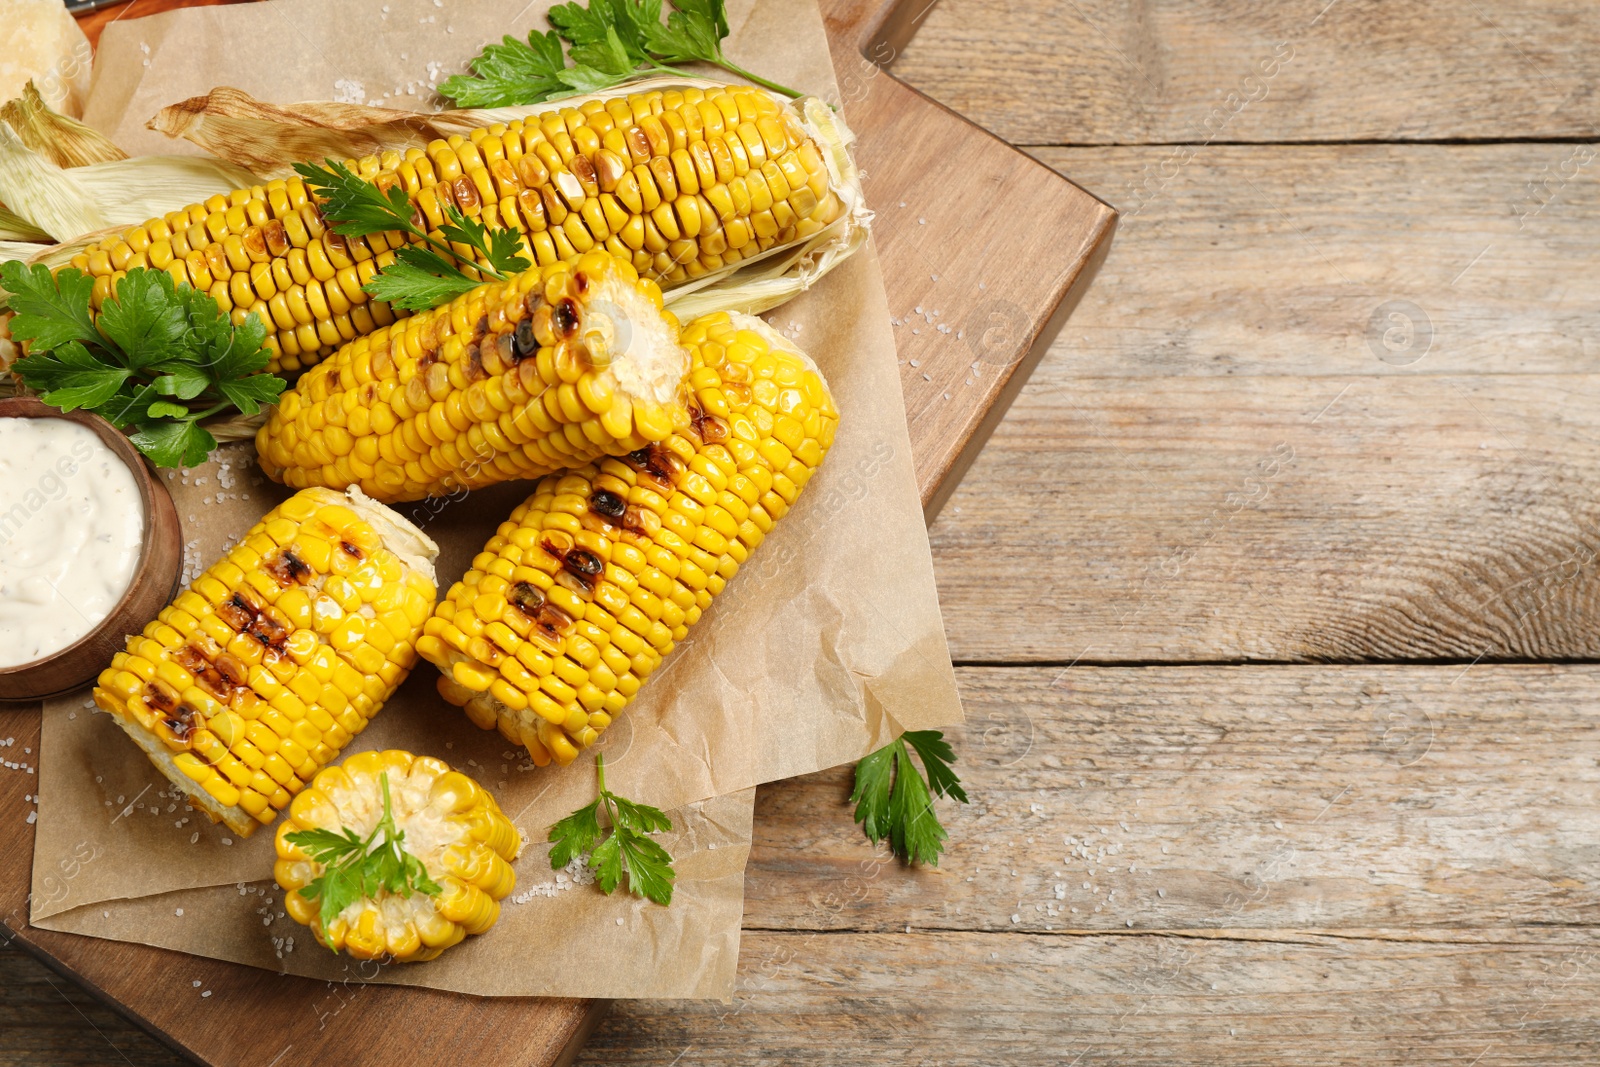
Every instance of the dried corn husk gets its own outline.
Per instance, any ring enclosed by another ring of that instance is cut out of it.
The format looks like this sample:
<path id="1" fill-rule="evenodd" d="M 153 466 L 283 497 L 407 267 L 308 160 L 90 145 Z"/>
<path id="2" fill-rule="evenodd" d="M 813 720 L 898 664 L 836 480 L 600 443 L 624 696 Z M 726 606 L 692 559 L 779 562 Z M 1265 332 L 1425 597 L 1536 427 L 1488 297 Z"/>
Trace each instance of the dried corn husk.
<path id="1" fill-rule="evenodd" d="M 0 243 L 50 244 L 50 236 L 0 204 Z"/>
<path id="2" fill-rule="evenodd" d="M 389 149 L 423 148 L 432 140 L 467 134 L 477 127 L 511 121 L 590 99 L 605 100 L 634 93 L 669 88 L 714 88 L 724 83 L 705 79 L 670 77 L 634 81 L 603 92 L 533 105 L 490 109 L 466 109 L 424 114 L 364 105 L 329 103 L 268 104 L 227 86 L 163 109 L 148 124 L 148 128 L 188 140 L 267 179 L 292 174 L 292 162 L 305 160 L 359 158 Z M 872 216 L 864 204 L 859 175 L 848 149 L 854 138 L 840 116 L 819 99 L 809 98 L 791 105 L 807 131 L 822 148 L 837 189 L 847 209 L 841 218 L 803 245 L 779 248 L 668 291 L 666 302 L 681 319 L 726 309 L 754 314 L 773 308 L 803 291 L 866 242 Z"/>
<path id="3" fill-rule="evenodd" d="M 0 106 L 0 255 L 59 266 L 88 243 L 85 237 L 113 232 L 257 181 L 249 171 L 226 162 L 187 156 L 129 157 L 95 130 L 50 109 L 31 82 L 22 95 Z"/>
<path id="4" fill-rule="evenodd" d="M 80 122 L 51 110 L 46 104 L 34 82 L 30 80 L 25 87 L 22 95 L 0 106 L 0 119 L 7 123 L 24 143 L 59 167 L 70 168 L 127 159 L 127 154 L 99 132 Z"/>
<path id="5" fill-rule="evenodd" d="M 89 230 L 102 229 L 109 224 L 87 191 L 69 171 L 58 166 L 27 145 L 8 123 L 0 122 L 0 200 L 16 215 L 58 240 L 64 240 Z"/>

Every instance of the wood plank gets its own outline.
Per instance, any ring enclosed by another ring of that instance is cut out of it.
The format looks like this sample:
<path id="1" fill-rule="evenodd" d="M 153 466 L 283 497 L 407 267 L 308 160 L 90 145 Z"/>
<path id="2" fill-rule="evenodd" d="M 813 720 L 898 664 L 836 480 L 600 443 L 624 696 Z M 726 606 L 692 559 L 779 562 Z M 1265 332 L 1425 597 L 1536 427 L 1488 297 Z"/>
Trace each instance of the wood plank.
<path id="1" fill-rule="evenodd" d="M 1600 987 L 1595 854 L 1600 667 L 1346 667 L 962 669 L 968 724 L 956 742 L 971 808 L 942 807 L 953 845 L 939 871 L 907 872 L 871 851 L 846 822 L 847 777 L 831 772 L 761 790 L 738 992 L 730 1005 L 619 1001 L 580 1063 L 741 1065 L 874 1062 L 888 1065 L 1235 1064 L 1543 1064 L 1593 1061 L 1600 1039 L 1591 1004 Z"/>
<path id="2" fill-rule="evenodd" d="M 892 66 L 899 77 L 1015 144 L 1201 143 L 1210 140 L 1255 142 L 1560 137 L 1596 139 L 1591 103 L 1600 75 L 1591 59 L 1600 30 L 1594 7 L 1583 0 L 1527 0 L 1513 4 L 1414 0 L 1404 4 L 1365 0 L 1293 0 L 1268 5 L 1239 0 L 1160 0 L 1132 5 L 1121 0 L 1077 0 L 1064 4 L 999 0 L 945 0 L 932 7 Z"/>
<path id="3" fill-rule="evenodd" d="M 1087 661 L 1531 657 L 1593 657 L 1600 648 L 1592 629 L 1594 522 L 1583 475 L 1598 458 L 1583 398 L 1597 387 L 1589 351 L 1600 295 L 1590 263 L 1600 192 L 1580 180 L 1520 202 L 1525 177 L 1571 145 L 1211 147 L 1125 221 L 1098 284 L 1045 360 L 933 535 L 952 653 L 966 661 Z M 1159 163 L 1164 149 L 1041 149 L 1043 158 L 1099 187 Z M 1014 581 L 1018 561 L 1050 561 L 1034 582 Z M 1418 316 L 1408 349 L 1398 325 Z"/>
<path id="4" fill-rule="evenodd" d="M 764 788 L 758 793 L 757 834 L 746 882 L 745 925 L 754 929 L 881 932 L 942 930 L 1004 933 L 1243 930 L 1396 931 L 1451 938 L 1493 926 L 1600 924 L 1600 860 L 1591 844 L 1600 810 L 1600 666 L 1480 666 L 1471 670 L 1436 666 L 1093 668 L 963 668 L 958 672 L 968 721 L 956 740 L 960 772 L 974 803 L 938 808 L 952 840 L 941 868 L 909 871 L 882 862 L 849 819 L 850 771 L 843 768 Z"/>
<path id="5" fill-rule="evenodd" d="M 1025 391 L 931 533 L 951 653 L 960 661 L 1354 660 L 1420 658 L 1596 658 L 1600 645 L 1592 620 L 1600 585 L 1595 564 L 1600 517 L 1589 489 L 1597 475 L 1600 375 L 1081 378 L 1039 382 Z"/>
<path id="6" fill-rule="evenodd" d="M 922 326 L 896 331 L 903 391 L 926 515 L 938 513 L 1093 280 L 1111 242 L 1116 216 L 1111 207 L 879 69 L 914 29 L 926 0 L 873 5 L 849 0 L 824 0 L 823 4 L 844 111 L 860 136 L 855 148 L 868 203 L 875 209 L 874 240 L 882 258 L 889 305 L 904 321 L 915 315 Z M 1033 225 L 1024 233 L 1015 225 L 1018 211 L 1026 211 Z"/>
<path id="7" fill-rule="evenodd" d="M 1062 1067 L 1066 1065 L 1289 1064 L 1523 1067 L 1594 1061 L 1600 1050 L 1592 1003 L 1600 990 L 1600 954 L 1593 932 L 1528 929 L 1499 932 L 1492 941 L 1465 944 L 1309 937 L 1257 940 L 1100 935 L 870 934 L 748 933 L 742 945 L 742 986 L 728 1006 L 705 1002 L 621 1002 L 593 1038 L 578 1062 L 582 1064 L 725 1067 L 868 1063 L 912 1067 Z"/>
<path id="8" fill-rule="evenodd" d="M 1564 144 L 1475 145 L 1211 146 L 1177 167 L 1166 148 L 1041 148 L 1033 151 L 1040 159 L 1114 201 L 1124 214 L 1101 276 L 1034 377 L 1036 389 L 1057 386 L 1081 375 L 1560 373 L 1593 370 L 1593 340 L 1600 328 L 1600 282 L 1595 241 L 1600 189 L 1587 169 L 1562 179 L 1591 148 Z M 1382 332 L 1393 324 L 1378 310 L 1392 301 L 1408 301 L 1423 314 L 1428 340 L 1405 350 L 1397 333 L 1385 347 Z M 896 340 L 927 325 L 913 316 Z M 1381 326 L 1375 339 L 1368 331 L 1375 314 Z"/>
<path id="9" fill-rule="evenodd" d="M 1600 666 L 1442 666 L 1077 668 L 963 668 L 959 673 L 970 719 L 954 737 L 972 806 L 940 805 L 953 841 L 940 870 L 906 871 L 869 847 L 849 820 L 847 774 L 830 771 L 761 789 L 738 993 L 732 1003 L 618 1002 L 579 1062 L 616 1064 L 854 1062 L 871 1043 L 873 1061 L 888 1064 L 1062 1064 L 1092 1047 L 1080 1062 L 1297 1064 L 1311 1041 L 1329 1063 L 1536 1064 L 1587 1061 L 1600 1039 L 1591 1009 L 1600 972 L 1595 853 L 1600 771 Z M 0 980 L 19 969 L 0 955 Z"/>

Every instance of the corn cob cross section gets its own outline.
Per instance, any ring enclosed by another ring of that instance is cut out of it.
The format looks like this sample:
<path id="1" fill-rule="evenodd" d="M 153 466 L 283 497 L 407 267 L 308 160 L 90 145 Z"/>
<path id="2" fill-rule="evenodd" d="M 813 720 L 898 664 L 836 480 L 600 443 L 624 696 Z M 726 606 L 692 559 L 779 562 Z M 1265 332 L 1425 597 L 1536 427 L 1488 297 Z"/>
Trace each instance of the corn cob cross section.
<path id="1" fill-rule="evenodd" d="M 622 454 L 663 440 L 686 416 L 680 396 L 688 364 L 675 317 L 663 310 L 660 290 L 624 260 L 594 251 L 576 261 L 532 268 L 508 282 L 490 284 L 358 340 L 308 372 L 278 403 L 256 437 L 261 464 L 268 476 L 292 486 L 358 487 L 382 502 L 414 500 L 581 465 L 603 454 Z"/>
<path id="2" fill-rule="evenodd" d="M 312 928 L 320 942 L 364 960 L 387 957 L 404 963 L 432 959 L 467 936 L 484 933 L 498 920 L 500 902 L 515 888 L 515 874 L 511 864 L 521 849 L 521 836 L 486 789 L 440 760 L 393 750 L 361 752 L 338 766 L 324 768 L 294 800 L 276 835 L 274 877 L 286 893 L 284 905 L 291 918 Z M 352 830 L 362 839 L 371 834 L 383 812 L 380 774 L 387 777 L 396 827 L 404 834 L 403 847 L 422 862 L 430 878 L 444 890 L 437 897 L 415 892 L 407 898 L 384 890 L 349 904 L 325 931 L 321 923 L 319 899 L 298 892 L 322 874 L 322 866 L 286 839 L 289 833 L 311 829 Z"/>
<path id="3" fill-rule="evenodd" d="M 473 722 L 526 747 L 536 764 L 569 763 L 610 724 L 795 501 L 832 442 L 839 416 L 816 366 L 757 318 L 719 313 L 696 321 L 683 334 L 692 354 L 690 422 L 661 444 L 544 479 L 486 546 L 428 620 L 417 651 L 441 670 L 440 695 L 464 708 Z"/>
<path id="4" fill-rule="evenodd" d="M 240 542 L 127 643 L 98 681 L 93 697 L 200 810 L 244 837 L 273 820 L 312 776 L 364 728 L 415 664 L 415 643 L 436 597 L 432 564 L 438 548 L 407 521 L 360 495 L 312 489 L 297 494 L 264 517 Z"/>
<path id="5" fill-rule="evenodd" d="M 629 260 L 639 273 L 670 287 L 815 235 L 846 212 L 818 146 L 789 109 L 764 89 L 730 86 L 655 90 L 619 97 L 578 101 L 523 119 L 479 127 L 426 145 L 346 161 L 352 171 L 383 188 L 402 187 L 435 238 L 450 206 L 493 227 L 513 228 L 525 236 L 525 252 L 537 265 L 572 260 L 598 247 Z M 400 232 L 345 238 L 330 231 L 313 196 L 296 176 L 232 191 L 106 238 L 71 261 L 95 277 L 94 305 L 97 309 L 121 274 L 134 265 L 155 267 L 211 295 L 237 322 L 253 312 L 268 326 L 273 372 L 293 372 L 322 361 L 344 343 L 390 322 L 399 314 L 361 289 L 407 239 Z"/>

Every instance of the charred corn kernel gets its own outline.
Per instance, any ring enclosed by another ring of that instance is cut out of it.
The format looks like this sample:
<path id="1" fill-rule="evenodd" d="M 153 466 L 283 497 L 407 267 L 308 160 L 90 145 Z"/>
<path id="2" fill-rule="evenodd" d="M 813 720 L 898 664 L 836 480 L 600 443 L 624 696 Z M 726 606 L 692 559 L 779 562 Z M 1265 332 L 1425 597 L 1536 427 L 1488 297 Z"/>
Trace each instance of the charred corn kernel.
<path id="1" fill-rule="evenodd" d="M 375 712 L 406 675 L 427 609 L 399 617 L 398 625 L 343 612 L 327 593 L 329 584 L 352 585 L 336 568 L 390 575 L 401 596 L 432 604 L 434 545 L 404 519 L 354 491 L 348 495 L 313 487 L 298 494 L 264 517 L 233 550 L 133 637 L 100 678 L 93 697 L 200 810 L 244 837 L 273 819 L 316 768 L 338 752 L 351 736 L 340 719 L 359 692 Z M 322 630 L 315 605 L 327 601 L 340 618 Z M 352 666 L 375 658 L 384 665 L 375 675 Z M 251 784 L 262 778 L 275 783 L 268 796 Z M 309 553 L 304 546 L 319 544 L 330 550 Z M 368 636 L 380 629 L 384 636 L 374 645 Z M 368 676 L 377 687 L 364 689 Z"/>
<path id="2" fill-rule="evenodd" d="M 661 443 L 688 418 L 683 380 L 689 365 L 674 316 L 662 309 L 661 291 L 624 260 L 597 251 L 574 262 L 535 267 L 507 282 L 487 284 L 446 304 L 361 337 L 307 373 L 273 410 L 256 439 L 262 467 L 272 478 L 296 488 L 314 485 L 343 489 L 353 484 L 382 502 L 420 499 L 542 474 Z"/>
<path id="3" fill-rule="evenodd" d="M 810 360 L 757 318 L 723 313 L 695 320 L 681 334 L 690 354 L 688 419 L 659 444 L 544 477 L 436 608 L 428 632 L 482 632 L 477 640 L 424 640 L 417 651 L 441 670 L 440 695 L 465 709 L 471 721 L 524 745 L 537 763 L 567 763 L 599 736 L 760 542 L 773 521 L 793 502 L 769 491 L 781 478 L 797 492 L 821 463 L 839 419 L 826 385 Z M 748 386 L 751 365 L 788 387 L 758 391 Z M 697 399 L 710 390 L 723 400 L 724 414 L 711 414 Z M 507 653 L 496 668 L 484 659 L 493 648 Z"/>
<path id="4" fill-rule="evenodd" d="M 385 957 L 401 962 L 430 960 L 468 935 L 484 933 L 497 922 L 500 902 L 515 889 L 515 874 L 511 865 L 522 848 L 521 836 L 486 789 L 440 760 L 393 750 L 363 752 L 319 773 L 289 805 L 289 814 L 276 832 L 274 878 L 286 894 L 284 902 L 290 917 L 311 927 L 320 943 L 363 959 Z M 372 833 L 382 816 L 386 779 L 394 828 L 404 835 L 400 845 L 419 860 L 440 893 L 414 892 L 404 896 L 384 888 L 349 905 L 325 928 L 321 921 L 319 898 L 302 893 L 323 873 L 323 867 L 288 839 L 291 833 L 309 830 L 352 830 L 364 837 Z"/>
<path id="5" fill-rule="evenodd" d="M 383 188 L 400 186 L 432 229 L 442 225 L 446 206 L 529 232 L 531 249 L 540 264 L 575 258 L 615 237 L 628 249 L 652 253 L 634 266 L 666 288 L 704 275 L 707 261 L 733 263 L 780 244 L 805 240 L 843 214 L 819 145 L 790 118 L 795 113 L 766 90 L 730 85 L 696 92 L 648 91 L 617 101 L 579 100 L 505 125 L 497 137 L 487 127 L 429 145 L 425 154 L 387 151 L 352 162 L 356 175 Z M 276 372 L 297 372 L 328 358 L 338 336 L 350 340 L 316 300 L 290 301 L 285 316 L 272 315 L 272 297 L 289 289 L 285 281 L 333 283 L 326 302 L 370 307 L 376 323 L 399 313 L 372 303 L 361 289 L 374 261 L 399 235 L 347 239 L 333 233 L 297 178 L 235 191 L 104 239 L 87 251 L 82 268 L 98 279 L 146 261 L 204 292 L 216 281 L 230 281 L 233 306 L 250 310 L 257 300 L 240 298 L 246 290 L 259 296 Z M 697 196 L 715 208 L 720 224 L 711 228 Z M 303 306 L 317 316 L 309 322 L 298 316 Z"/>

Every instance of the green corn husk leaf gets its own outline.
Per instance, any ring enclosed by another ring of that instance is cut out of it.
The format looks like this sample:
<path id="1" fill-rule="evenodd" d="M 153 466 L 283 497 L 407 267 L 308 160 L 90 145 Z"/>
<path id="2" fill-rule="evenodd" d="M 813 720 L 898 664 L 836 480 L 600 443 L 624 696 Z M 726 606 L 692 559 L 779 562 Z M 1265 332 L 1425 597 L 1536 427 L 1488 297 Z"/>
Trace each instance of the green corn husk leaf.
<path id="1" fill-rule="evenodd" d="M 9 125 L 25 145 L 59 167 L 70 168 L 127 159 L 128 155 L 102 134 L 81 122 L 55 112 L 47 106 L 32 80 L 26 84 L 22 95 L 0 106 L 0 119 Z"/>

